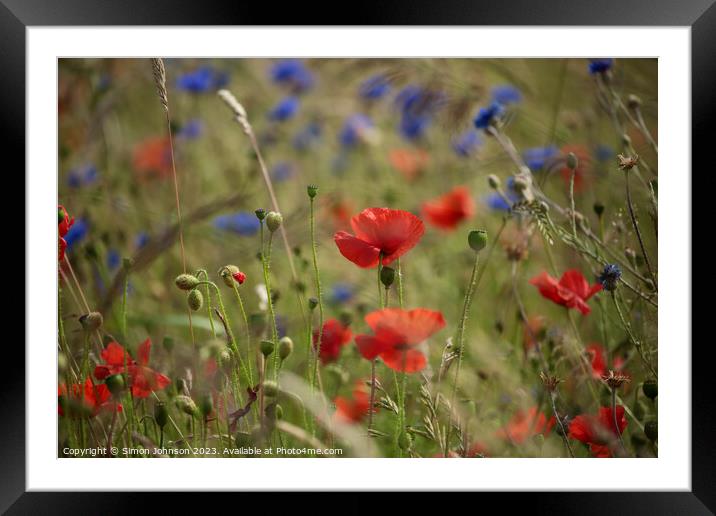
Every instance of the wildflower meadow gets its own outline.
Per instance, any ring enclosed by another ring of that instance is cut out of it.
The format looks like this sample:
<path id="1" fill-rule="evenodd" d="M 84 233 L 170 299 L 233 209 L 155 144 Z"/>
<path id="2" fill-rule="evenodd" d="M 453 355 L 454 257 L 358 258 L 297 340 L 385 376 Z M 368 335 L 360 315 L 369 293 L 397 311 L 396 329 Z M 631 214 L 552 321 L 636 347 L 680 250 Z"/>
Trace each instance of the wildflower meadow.
<path id="1" fill-rule="evenodd" d="M 58 457 L 210 458 L 281 457 L 502 458 L 506 457 L 625 458 L 658 456 L 658 341 L 658 224 L 657 59 L 154 59 L 59 59 L 58 295 Z"/>

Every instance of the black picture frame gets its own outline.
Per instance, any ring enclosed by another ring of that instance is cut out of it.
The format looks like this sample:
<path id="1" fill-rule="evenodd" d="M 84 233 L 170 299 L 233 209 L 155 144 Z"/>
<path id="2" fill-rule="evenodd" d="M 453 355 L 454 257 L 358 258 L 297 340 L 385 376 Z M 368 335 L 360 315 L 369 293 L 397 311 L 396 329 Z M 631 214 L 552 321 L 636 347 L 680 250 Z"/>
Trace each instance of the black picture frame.
<path id="1" fill-rule="evenodd" d="M 174 0 L 0 0 L 0 105 L 7 152 L 17 161 L 16 170 L 24 169 L 23 141 L 25 136 L 25 105 L 26 27 L 42 25 L 277 25 L 303 23 L 314 25 L 466 25 L 691 26 L 692 118 L 692 168 L 708 175 L 714 170 L 710 149 L 713 145 L 716 80 L 716 7 L 713 0 L 554 0 L 537 2 L 533 0 L 503 0 L 496 2 L 445 0 L 430 2 L 408 0 L 386 3 L 361 2 L 360 9 L 348 9 L 338 2 L 332 9 L 341 9 L 342 18 L 323 7 L 322 17 L 312 14 L 304 3 L 273 6 L 258 2 L 229 2 Z M 504 496 L 499 500 L 502 510 L 525 504 L 533 513 L 626 514 L 713 514 L 716 509 L 716 448 L 713 443 L 715 405 L 708 352 L 711 343 L 709 339 L 692 345 L 692 492 L 593 493 L 532 493 Z M 142 503 L 136 496 L 123 493 L 27 493 L 25 487 L 25 349 L 5 342 L 3 349 L 3 368 L 0 404 L 4 417 L 0 429 L 0 464 L 3 474 L 0 484 L 0 510 L 12 514 L 76 513 L 112 514 L 134 510 Z M 187 508 L 187 495 L 166 495 L 162 496 L 163 512 L 171 512 L 173 506 Z M 341 507 L 359 509 L 362 505 L 360 495 L 342 495 Z M 403 497 L 403 509 L 420 502 L 420 498 Z M 690 342 L 662 343 L 662 345 L 689 346 Z M 480 506 L 489 501 L 481 492 Z M 692 268 L 699 256 L 693 254 Z M 225 499 L 226 494 L 211 494 Z"/>

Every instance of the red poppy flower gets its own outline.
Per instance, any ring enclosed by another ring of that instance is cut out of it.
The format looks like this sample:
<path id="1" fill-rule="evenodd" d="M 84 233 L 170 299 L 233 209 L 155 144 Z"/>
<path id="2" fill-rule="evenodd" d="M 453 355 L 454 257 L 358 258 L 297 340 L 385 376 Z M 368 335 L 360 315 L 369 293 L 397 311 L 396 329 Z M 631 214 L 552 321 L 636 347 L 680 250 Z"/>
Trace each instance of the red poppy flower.
<path id="1" fill-rule="evenodd" d="M 352 335 L 351 330 L 336 319 L 329 319 L 323 325 L 323 332 L 321 338 L 320 355 L 321 363 L 324 364 L 336 361 L 340 354 L 341 348 L 351 341 Z M 319 332 L 317 328 L 313 334 L 313 344 L 315 350 L 318 346 Z"/>
<path id="2" fill-rule="evenodd" d="M 530 437 L 541 434 L 546 435 L 550 432 L 556 421 L 554 417 L 547 418 L 543 412 L 538 413 L 536 405 L 525 412 L 521 410 L 517 411 L 508 424 L 497 432 L 498 437 L 509 440 L 517 444 L 522 444 Z"/>
<path id="3" fill-rule="evenodd" d="M 372 360 L 379 356 L 386 365 L 392 369 L 409 373 L 417 372 L 425 368 L 427 361 L 426 356 L 415 347 L 445 326 L 445 321 L 441 313 L 422 308 L 407 310 L 395 308 L 388 308 L 369 313 L 365 318 L 366 323 L 373 331 L 375 335 L 357 335 L 356 341 L 359 351 L 364 358 Z"/>
<path id="4" fill-rule="evenodd" d="M 539 289 L 541 295 L 557 304 L 571 308 L 576 308 L 585 315 L 590 313 L 591 309 L 585 302 L 603 288 L 600 284 L 596 283 L 590 287 L 584 276 L 576 268 L 565 272 L 559 281 L 544 272 L 528 281 Z"/>
<path id="5" fill-rule="evenodd" d="M 109 343 L 105 349 L 101 351 L 101 356 L 105 363 L 96 367 L 93 375 L 99 380 L 103 380 L 108 376 L 125 372 L 125 363 L 132 394 L 135 398 L 146 398 L 154 391 L 163 389 L 171 383 L 170 379 L 164 375 L 157 372 L 148 367 L 151 347 L 151 341 L 148 337 L 139 347 L 137 352 L 139 361 L 134 361 L 130 355 L 122 346 L 115 342 Z"/>
<path id="6" fill-rule="evenodd" d="M 468 448 L 467 457 L 489 457 L 487 446 L 483 443 L 479 442 L 475 442 Z"/>
<path id="7" fill-rule="evenodd" d="M 83 384 L 71 384 L 69 391 L 66 384 L 61 384 L 58 388 L 58 395 L 59 399 L 58 408 L 58 412 L 60 416 L 65 416 L 65 412 L 70 417 L 86 416 L 93 417 L 97 415 L 100 411 L 106 409 L 122 412 L 122 405 L 113 401 L 108 387 L 104 384 L 92 385 L 91 379 L 87 378 Z"/>
<path id="8" fill-rule="evenodd" d="M 245 282 L 246 278 L 246 274 L 240 271 L 238 271 L 232 275 L 233 279 L 241 285 Z"/>
<path id="9" fill-rule="evenodd" d="M 58 258 L 60 262 L 64 259 L 64 255 L 67 245 L 67 243 L 63 237 L 66 235 L 74 223 L 74 217 L 70 217 L 66 210 L 62 205 L 58 205 L 58 230 L 59 234 L 58 247 Z"/>
<path id="10" fill-rule="evenodd" d="M 429 161 L 429 154 L 424 149 L 416 149 L 403 148 L 391 150 L 389 154 L 389 160 L 392 166 L 402 174 L 409 181 L 414 179 L 422 173 Z"/>
<path id="11" fill-rule="evenodd" d="M 336 397 L 334 401 L 336 408 L 335 416 L 337 420 L 352 423 L 358 423 L 367 415 L 370 410 L 370 400 L 369 393 L 363 381 L 358 381 L 355 384 L 352 394 L 352 399 L 341 397 Z"/>
<path id="12" fill-rule="evenodd" d="M 610 407 L 600 407 L 598 416 L 588 414 L 576 416 L 571 422 L 569 426 L 569 437 L 589 445 L 590 450 L 595 457 L 611 457 L 612 455 L 610 447 L 618 437 L 614 414 Z M 628 422 L 625 416 L 624 406 L 616 405 L 616 419 L 619 435 L 623 434 Z"/>
<path id="13" fill-rule="evenodd" d="M 135 147 L 133 154 L 133 166 L 135 171 L 142 179 L 150 176 L 155 175 L 161 178 L 168 177 L 171 172 L 171 151 L 170 142 L 168 138 L 164 136 L 159 136 L 147 139 Z"/>
<path id="14" fill-rule="evenodd" d="M 424 203 L 422 209 L 428 222 L 441 229 L 448 230 L 453 230 L 462 222 L 472 217 L 475 211 L 475 204 L 467 188 L 463 186 L 458 186 L 451 191 L 435 199 Z"/>
<path id="15" fill-rule="evenodd" d="M 350 224 L 356 236 L 343 231 L 337 232 L 334 236 L 335 243 L 342 255 L 360 267 L 365 268 L 377 266 L 381 252 L 383 256 L 382 265 L 387 265 L 406 253 L 416 245 L 424 233 L 424 224 L 418 217 L 406 211 L 383 208 L 368 208 L 351 218 Z"/>
<path id="16" fill-rule="evenodd" d="M 575 172 L 574 189 L 576 193 L 582 192 L 586 187 L 588 180 L 588 169 L 591 159 L 590 154 L 588 149 L 582 145 L 568 145 L 561 148 L 561 152 L 565 157 L 570 153 L 574 153 L 578 160 L 578 165 Z M 569 167 L 565 166 L 560 169 L 560 173 L 568 190 L 570 186 L 572 171 Z"/>
<path id="17" fill-rule="evenodd" d="M 607 364 L 606 355 L 606 351 L 603 346 L 597 343 L 592 343 L 585 347 L 585 351 L 589 356 L 591 360 L 592 374 L 593 378 L 599 379 L 606 374 L 609 368 Z M 622 371 L 624 364 L 624 358 L 620 356 L 614 356 L 612 359 L 612 369 L 617 372 Z"/>

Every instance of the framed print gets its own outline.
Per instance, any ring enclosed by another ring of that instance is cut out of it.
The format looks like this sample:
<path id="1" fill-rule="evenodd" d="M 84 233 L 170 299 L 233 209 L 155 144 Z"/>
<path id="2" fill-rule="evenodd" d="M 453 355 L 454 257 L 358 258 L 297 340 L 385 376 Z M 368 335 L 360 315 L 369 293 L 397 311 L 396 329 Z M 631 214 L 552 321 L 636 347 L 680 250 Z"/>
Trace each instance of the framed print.
<path id="1" fill-rule="evenodd" d="M 142 10 L 101 10 L 87 2 L 66 2 L 66 9 L 52 10 L 41 2 L 5 3 L 3 13 L 4 115 L 17 150 L 25 127 L 26 211 L 26 347 L 8 350 L 5 394 L 15 410 L 5 426 L 3 509 L 19 515 L 53 503 L 59 513 L 84 507 L 111 513 L 122 510 L 121 491 L 528 491 L 554 510 L 710 514 L 714 506 L 710 423 L 713 404 L 705 378 L 708 361 L 691 339 L 691 169 L 704 161 L 713 77 L 715 9 L 708 2 L 664 5 L 552 6 L 531 16 L 528 2 L 511 2 L 510 11 L 474 6 L 428 6 L 424 14 L 360 13 L 350 26 L 253 26 L 264 19 L 239 7 L 218 18 L 219 6 L 142 5 Z"/>

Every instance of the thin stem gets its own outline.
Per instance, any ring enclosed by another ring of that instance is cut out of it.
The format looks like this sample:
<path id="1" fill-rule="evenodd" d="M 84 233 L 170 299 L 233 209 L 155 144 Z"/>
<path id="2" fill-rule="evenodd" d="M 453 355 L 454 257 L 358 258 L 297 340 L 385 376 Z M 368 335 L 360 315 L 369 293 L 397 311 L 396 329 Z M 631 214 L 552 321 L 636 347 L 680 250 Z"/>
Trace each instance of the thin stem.
<path id="1" fill-rule="evenodd" d="M 397 267 L 398 285 L 399 303 L 400 309 L 404 308 L 404 295 L 403 278 L 402 274 L 401 261 L 399 257 L 396 261 Z M 387 296 L 387 290 L 386 292 L 386 298 Z"/>
<path id="2" fill-rule="evenodd" d="M 616 409 L 616 389 L 611 387 L 611 410 L 613 418 L 614 428 L 616 433 L 623 453 L 627 456 L 627 452 L 621 435 L 617 418 Z"/>
<path id="3" fill-rule="evenodd" d="M 642 238 L 641 232 L 639 228 L 637 219 L 634 211 L 630 188 L 629 175 L 629 169 L 625 173 L 626 190 L 627 202 L 631 220 L 644 258 L 645 263 L 654 284 L 654 290 L 658 289 L 656 276 L 652 268 L 645 245 Z"/>
<path id="4" fill-rule="evenodd" d="M 639 355 L 642 361 L 647 367 L 656 379 L 657 377 L 657 373 L 650 361 L 646 359 L 641 343 L 635 336 L 632 331 L 631 326 L 627 320 L 626 320 L 616 296 L 615 291 L 612 291 L 611 296 L 620 320 L 629 338 L 636 348 Z"/>
<path id="5" fill-rule="evenodd" d="M 576 241 L 577 237 L 576 212 L 574 194 L 574 187 L 576 172 L 576 168 L 571 171 L 570 185 L 569 196 L 570 194 L 571 214 L 572 228 L 573 236 Z"/>
<path id="6" fill-rule="evenodd" d="M 318 301 L 318 307 L 319 311 L 318 318 L 318 337 L 316 343 L 314 358 L 314 370 L 313 375 L 314 381 L 318 373 L 319 361 L 323 335 L 324 313 L 323 295 L 318 262 L 317 245 L 315 221 L 315 211 L 314 198 L 310 196 L 310 234 L 315 287 Z"/>
<path id="7" fill-rule="evenodd" d="M 555 418 L 560 428 L 560 433 L 564 443 L 568 451 L 571 458 L 574 458 L 574 454 L 570 444 L 567 436 L 567 432 L 557 410 L 555 400 L 555 394 L 551 392 L 548 393 L 551 403 L 551 407 Z"/>
<path id="8" fill-rule="evenodd" d="M 243 301 L 235 281 L 233 281 L 232 286 L 236 297 L 239 304 L 240 310 L 244 323 L 246 333 L 247 343 L 247 356 L 249 376 L 250 382 L 252 387 L 253 383 L 253 369 L 251 365 L 252 348 L 251 343 L 251 335 L 250 328 L 248 320 L 244 306 Z"/>

